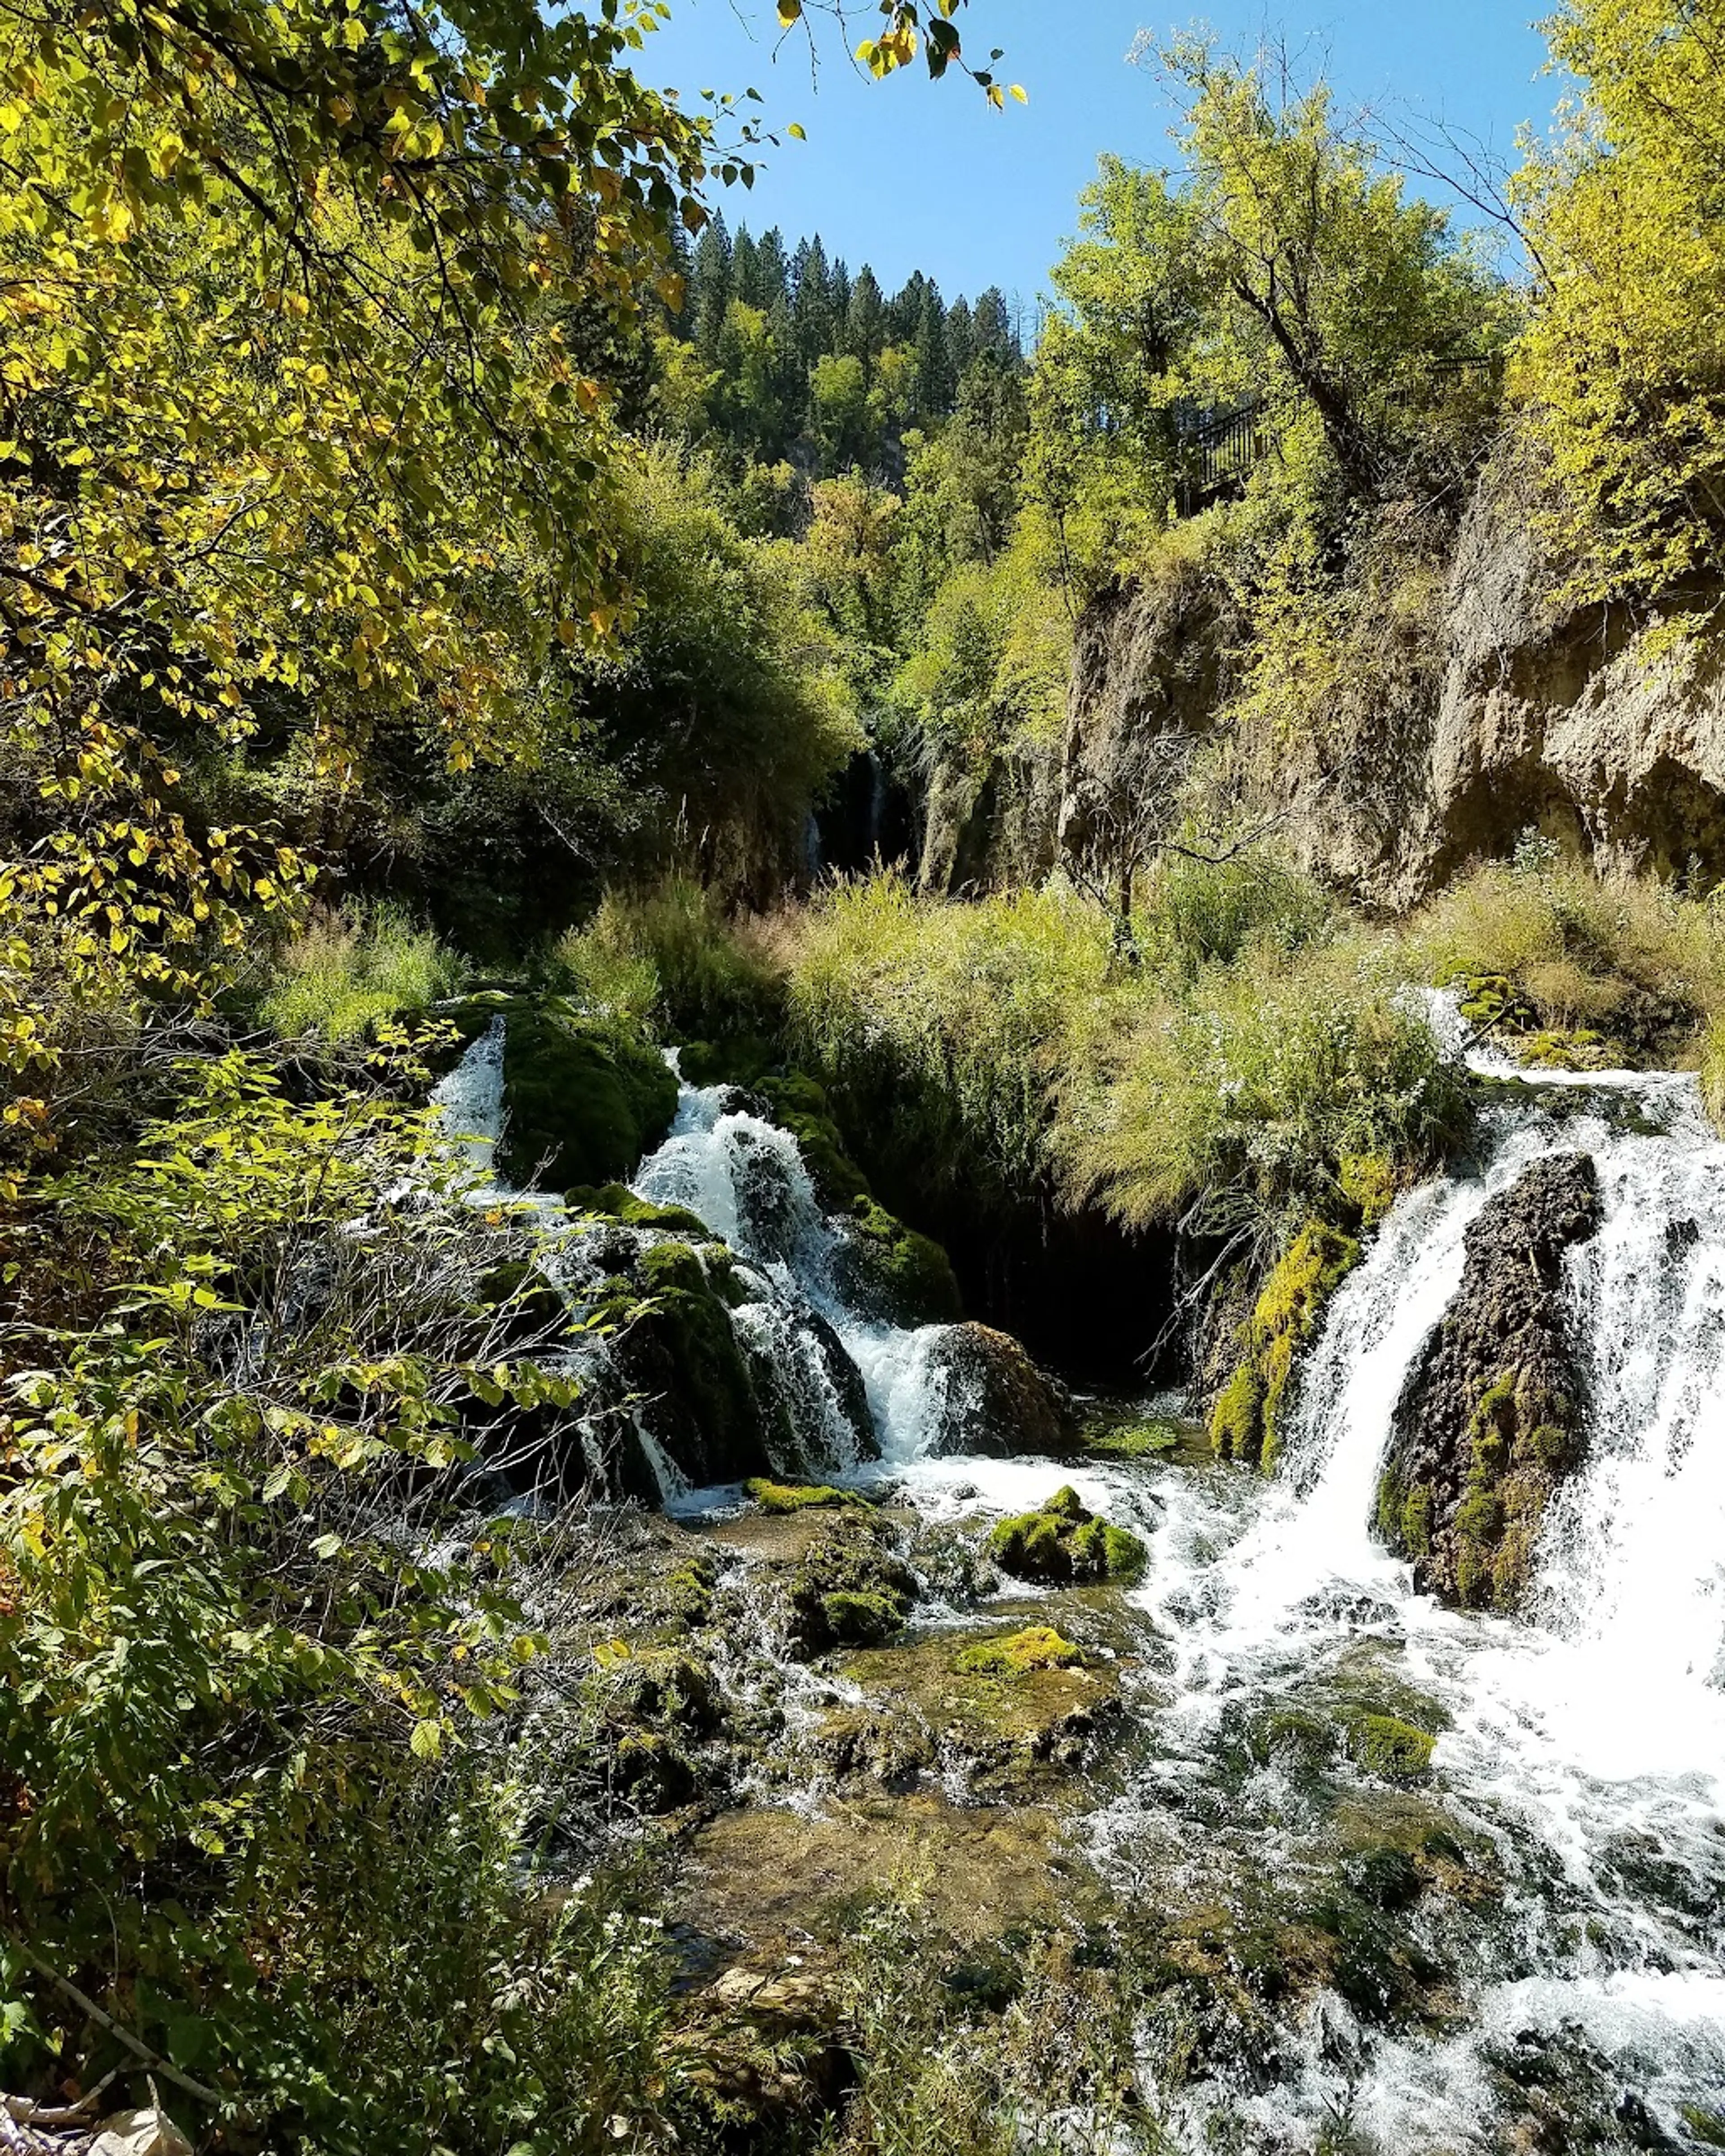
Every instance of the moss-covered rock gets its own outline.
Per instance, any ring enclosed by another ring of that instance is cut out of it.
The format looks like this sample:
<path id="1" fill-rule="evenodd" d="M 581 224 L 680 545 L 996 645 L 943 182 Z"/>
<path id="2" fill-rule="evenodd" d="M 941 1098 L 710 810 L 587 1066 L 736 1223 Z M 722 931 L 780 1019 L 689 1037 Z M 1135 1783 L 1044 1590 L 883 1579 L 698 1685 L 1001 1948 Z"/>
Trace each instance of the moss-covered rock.
<path id="1" fill-rule="evenodd" d="M 989 1327 L 968 1322 L 943 1328 L 934 1351 L 945 1378 L 938 1394 L 942 1405 L 929 1450 L 935 1455 L 968 1454 L 1006 1457 L 1028 1453 L 1068 1454 L 1077 1443 L 1077 1420 L 1065 1389 L 1039 1368 L 1017 1340 Z"/>
<path id="2" fill-rule="evenodd" d="M 1083 1650 L 1049 1626 L 1031 1626 L 1009 1636 L 978 1642 L 960 1650 L 954 1665 L 961 1674 L 1009 1676 L 1019 1676 L 1042 1670 L 1083 1667 L 1086 1659 Z"/>
<path id="3" fill-rule="evenodd" d="M 744 1485 L 744 1496 L 768 1514 L 786 1515 L 812 1510 L 826 1510 L 867 1505 L 868 1501 L 859 1493 L 824 1485 L 787 1485 L 761 1477 L 750 1478 Z"/>
<path id="4" fill-rule="evenodd" d="M 1584 1456 L 1584 1375 L 1579 1343 L 1572 1337 L 1562 1281 L 1565 1253 L 1594 1234 L 1603 1216 L 1596 1169 L 1588 1155 L 1570 1155 L 1536 1161 L 1512 1189 L 1490 1202 L 1468 1230 L 1462 1281 L 1448 1313 L 1414 1368 L 1394 1413 L 1392 1440 L 1378 1491 L 1377 1525 L 1390 1547 L 1412 1561 L 1419 1584 L 1453 1604 L 1513 1610 L 1526 1585 L 1540 1522 L 1552 1493 Z"/>
<path id="5" fill-rule="evenodd" d="M 1086 1583 L 1134 1578 L 1147 1563 L 1147 1548 L 1138 1537 L 1092 1514 L 1070 1486 L 1060 1490 L 1037 1512 L 1001 1520 L 991 1532 L 988 1543 L 988 1556 L 1002 1570 L 1017 1578 L 1049 1583 Z"/>
<path id="6" fill-rule="evenodd" d="M 541 1178 L 552 1187 L 607 1184 L 631 1174 L 643 1157 L 663 1141 L 675 1116 L 678 1084 L 660 1055 L 639 1032 L 623 1024 L 585 1016 L 564 998 L 490 994 L 476 997 L 442 1011 L 465 1039 L 474 1039 L 501 1016 L 505 1024 L 503 1075 L 506 1128 L 496 1160 L 501 1173 L 520 1185 Z"/>
<path id="7" fill-rule="evenodd" d="M 838 1265 L 841 1291 L 866 1314 L 905 1327 L 958 1322 L 963 1313 L 962 1296 L 949 1258 L 939 1244 L 909 1228 L 865 1195 L 856 1199 L 845 1218 Z"/>
<path id="8" fill-rule="evenodd" d="M 1432 1734 L 1388 1714 L 1365 1714 L 1353 1721 L 1348 1730 L 1348 1753 L 1365 1772 L 1388 1781 L 1404 1784 L 1421 1782 L 1428 1777 L 1435 1741 Z"/>
<path id="9" fill-rule="evenodd" d="M 710 1267 L 704 1250 L 671 1240 L 638 1251 L 633 1271 L 598 1307 L 598 1318 L 619 1327 L 608 1342 L 611 1363 L 629 1391 L 650 1404 L 650 1423 L 655 1437 L 679 1470 L 698 1485 L 737 1482 L 774 1473 L 775 1465 L 794 1455 L 794 1439 L 787 1422 L 761 1396 L 732 1325 L 728 1261 L 721 1250 Z"/>
<path id="10" fill-rule="evenodd" d="M 891 1524 L 870 1516 L 850 1512 L 834 1518 L 809 1545 L 788 1584 L 787 1594 L 792 1641 L 797 1652 L 813 1656 L 836 1647 L 878 1645 L 891 1639 L 906 1623 L 917 1594 L 916 1577 L 899 1554 Z"/>
<path id="11" fill-rule="evenodd" d="M 683 1206 L 660 1205 L 639 1196 L 624 1183 L 614 1182 L 602 1186 L 575 1186 L 565 1193 L 565 1202 L 572 1213 L 614 1220 L 624 1225 L 654 1230 L 697 1243 L 711 1240 L 711 1231 L 699 1216 Z"/>
<path id="12" fill-rule="evenodd" d="M 1240 1359 L 1214 1402 L 1209 1423 L 1212 1441 L 1219 1456 L 1273 1473 L 1280 1460 L 1289 1427 L 1298 1355 L 1312 1336 L 1331 1296 L 1361 1256 L 1358 1242 L 1325 1223 L 1311 1219 L 1300 1229 L 1265 1282 L 1243 1331 Z"/>

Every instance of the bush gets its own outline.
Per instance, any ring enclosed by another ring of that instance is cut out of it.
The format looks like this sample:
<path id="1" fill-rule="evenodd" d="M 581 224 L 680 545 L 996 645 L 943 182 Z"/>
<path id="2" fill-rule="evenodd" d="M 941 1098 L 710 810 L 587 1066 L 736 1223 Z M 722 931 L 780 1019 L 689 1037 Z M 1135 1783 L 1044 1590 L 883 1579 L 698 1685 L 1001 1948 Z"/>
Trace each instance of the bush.
<path id="1" fill-rule="evenodd" d="M 1307 952 L 1291 963 L 1260 950 L 1235 969 L 1204 974 L 1184 999 L 1156 998 L 1119 1040 L 1101 1040 L 1091 1063 L 1077 1066 L 1064 1088 L 1058 1142 L 1071 1193 L 1099 1200 L 1124 1223 L 1181 1222 L 1194 1230 L 1253 1230 L 1279 1244 L 1287 1222 L 1302 1214 L 1358 1219 L 1359 1208 L 1346 1194 L 1360 1160 L 1384 1158 L 1404 1181 L 1432 1168 L 1468 1127 L 1469 1108 L 1462 1075 L 1445 1062 L 1424 1018 L 1404 1004 L 1397 967 L 1377 946 L 1356 939 Z"/>
<path id="2" fill-rule="evenodd" d="M 1698 1037 L 1707 1020 L 1725 1019 L 1725 910 L 1655 878 L 1599 877 L 1582 864 L 1560 862 L 1538 840 L 1528 840 L 1512 865 L 1481 867 L 1434 903 L 1409 932 L 1409 958 L 1428 980 L 1460 988 L 1480 1004 L 1481 1019 L 1506 1045 L 1536 1043 L 1548 1056 L 1578 1032 L 1598 1036 L 1599 1060 L 1632 1065 L 1694 1058 L 1702 1052 Z"/>
<path id="3" fill-rule="evenodd" d="M 1164 857 L 1153 880 L 1137 936 L 1147 965 L 1173 983 L 1189 983 L 1209 966 L 1234 964 L 1250 947 L 1264 947 L 1290 954 L 1324 937 L 1337 917 L 1333 902 L 1314 880 L 1259 851 L 1249 851 L 1223 862 L 1172 854 Z"/>
<path id="4" fill-rule="evenodd" d="M 828 1080 L 897 1159 L 913 1171 L 973 1182 L 984 1202 L 1024 1195 L 1042 1179 L 1051 1117 L 1051 1085 L 1068 1059 L 1071 1033 L 1083 1011 L 1105 1012 L 1131 989 L 1113 968 L 1110 924 L 1099 910 L 1057 889 L 954 906 L 918 900 L 901 879 L 890 875 L 838 887 L 800 923 L 791 960 L 788 1024 L 798 1057 Z"/>
<path id="5" fill-rule="evenodd" d="M 422 1014 L 433 1005 L 459 993 L 468 975 L 465 963 L 429 929 L 418 927 L 400 905 L 382 901 L 318 916 L 275 952 L 270 975 L 259 1003 L 259 1015 L 274 1031 L 288 1039 L 312 1035 L 326 1043 L 352 1042 L 372 1036 L 380 1024 Z"/>

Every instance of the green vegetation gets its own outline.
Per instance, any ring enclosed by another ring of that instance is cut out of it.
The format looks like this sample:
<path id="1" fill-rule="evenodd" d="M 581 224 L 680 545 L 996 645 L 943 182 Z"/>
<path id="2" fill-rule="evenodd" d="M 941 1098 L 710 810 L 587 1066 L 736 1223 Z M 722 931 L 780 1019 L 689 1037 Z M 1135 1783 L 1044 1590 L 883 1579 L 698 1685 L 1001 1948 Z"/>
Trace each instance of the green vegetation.
<path id="1" fill-rule="evenodd" d="M 433 933 L 415 925 L 402 906 L 385 902 L 343 915 L 326 915 L 311 920 L 275 953 L 259 1015 L 273 1032 L 286 1039 L 313 1034 L 326 1043 L 338 1044 L 373 1037 L 378 1026 L 423 1017 L 433 1005 L 458 994 L 469 975 L 467 965 Z"/>
<path id="2" fill-rule="evenodd" d="M 768 1514 L 783 1516 L 811 1510 L 826 1510 L 865 1505 L 869 1501 L 858 1493 L 827 1486 L 790 1486 L 757 1477 L 745 1481 L 744 1493 L 750 1502 Z"/>
<path id="3" fill-rule="evenodd" d="M 1149 1553 L 1138 1537 L 1091 1513 L 1070 1487 L 1063 1487 L 1035 1512 L 1002 1520 L 990 1532 L 986 1547 L 988 1557 L 1004 1573 L 1026 1579 L 1065 1583 L 1133 1578 L 1144 1569 Z"/>
<path id="4" fill-rule="evenodd" d="M 1287 1433 L 1284 1419 L 1299 1352 L 1311 1337 L 1330 1296 L 1360 1256 L 1358 1243 L 1319 1223 L 1308 1221 L 1272 1268 L 1253 1309 L 1244 1334 L 1245 1354 L 1216 1400 L 1209 1421 L 1211 1439 L 1219 1456 L 1275 1473 Z"/>
<path id="5" fill-rule="evenodd" d="M 1049 1626 L 1032 1626 L 1012 1635 L 973 1645 L 960 1650 L 954 1666 L 963 1674 L 1009 1676 L 1024 1675 L 1040 1670 L 1082 1667 L 1086 1659 L 1083 1650 Z"/>
<path id="6" fill-rule="evenodd" d="M 1428 1779 L 1435 1739 L 1432 1735 L 1390 1715 L 1365 1714 L 1351 1722 L 1348 1733 L 1350 1754 L 1365 1772 L 1393 1783 L 1414 1784 Z"/>

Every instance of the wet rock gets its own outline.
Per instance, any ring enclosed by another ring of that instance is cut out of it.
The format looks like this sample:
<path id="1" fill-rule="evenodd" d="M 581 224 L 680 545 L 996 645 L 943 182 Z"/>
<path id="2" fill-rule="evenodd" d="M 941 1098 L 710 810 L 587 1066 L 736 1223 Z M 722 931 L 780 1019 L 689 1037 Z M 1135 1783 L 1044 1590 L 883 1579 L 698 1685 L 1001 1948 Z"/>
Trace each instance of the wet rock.
<path id="1" fill-rule="evenodd" d="M 1132 1578 L 1142 1571 L 1148 1557 L 1144 1543 L 1136 1536 L 1091 1513 L 1070 1487 L 1060 1489 L 1037 1512 L 1003 1520 L 993 1529 L 988 1542 L 988 1554 L 1001 1570 L 1019 1578 L 1051 1583 L 1081 1583 Z"/>
<path id="2" fill-rule="evenodd" d="M 1468 1231 L 1463 1280 L 1448 1314 L 1411 1372 L 1394 1414 L 1390 1450 L 1378 1492 L 1378 1526 L 1392 1548 L 1412 1560 L 1419 1585 L 1454 1604 L 1513 1609 L 1524 1590 L 1540 1521 L 1553 1490 L 1580 1464 L 1585 1448 L 1583 1363 L 1563 1295 L 1564 1254 L 1596 1233 L 1603 1215 L 1595 1167 L 1586 1155 L 1536 1161 L 1510 1191 L 1490 1202 Z"/>
<path id="3" fill-rule="evenodd" d="M 791 1578 L 787 1592 L 790 1633 L 795 1651 L 809 1657 L 839 1646 L 882 1645 L 903 1627 L 917 1594 L 916 1577 L 898 1553 L 891 1526 L 878 1520 L 848 1515 L 833 1522 L 811 1542 Z"/>
<path id="4" fill-rule="evenodd" d="M 1016 1340 L 980 1323 L 968 1322 L 947 1327 L 937 1342 L 941 1371 L 945 1378 L 944 1398 L 930 1450 L 937 1457 L 965 1453 L 1003 1458 L 1026 1453 L 1065 1454 L 1076 1441 L 1076 1425 L 1071 1404 L 1063 1388 L 1041 1371 Z"/>
<path id="5" fill-rule="evenodd" d="M 657 1050 L 630 1027 L 589 1017 L 565 999 L 490 993 L 444 1010 L 466 1039 L 478 1036 L 500 1015 L 505 1019 L 504 1077 L 505 1130 L 497 1158 L 501 1171 L 519 1186 L 542 1177 L 547 1186 L 603 1185 L 628 1176 L 669 1132 L 676 1111 L 677 1082 Z"/>

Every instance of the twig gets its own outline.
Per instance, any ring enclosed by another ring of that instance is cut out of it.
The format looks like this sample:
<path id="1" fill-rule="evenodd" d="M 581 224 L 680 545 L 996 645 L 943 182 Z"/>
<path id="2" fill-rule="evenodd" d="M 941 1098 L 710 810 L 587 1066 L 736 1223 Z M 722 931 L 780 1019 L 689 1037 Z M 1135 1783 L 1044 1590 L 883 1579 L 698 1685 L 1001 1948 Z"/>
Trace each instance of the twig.
<path id="1" fill-rule="evenodd" d="M 185 2092 L 211 2107 L 221 2107 L 226 2101 L 221 2092 L 181 2071 L 95 2002 L 74 1984 L 19 1942 L 16 1942 L 24 1962 L 45 1979 L 52 1984 L 135 2056 Z"/>

